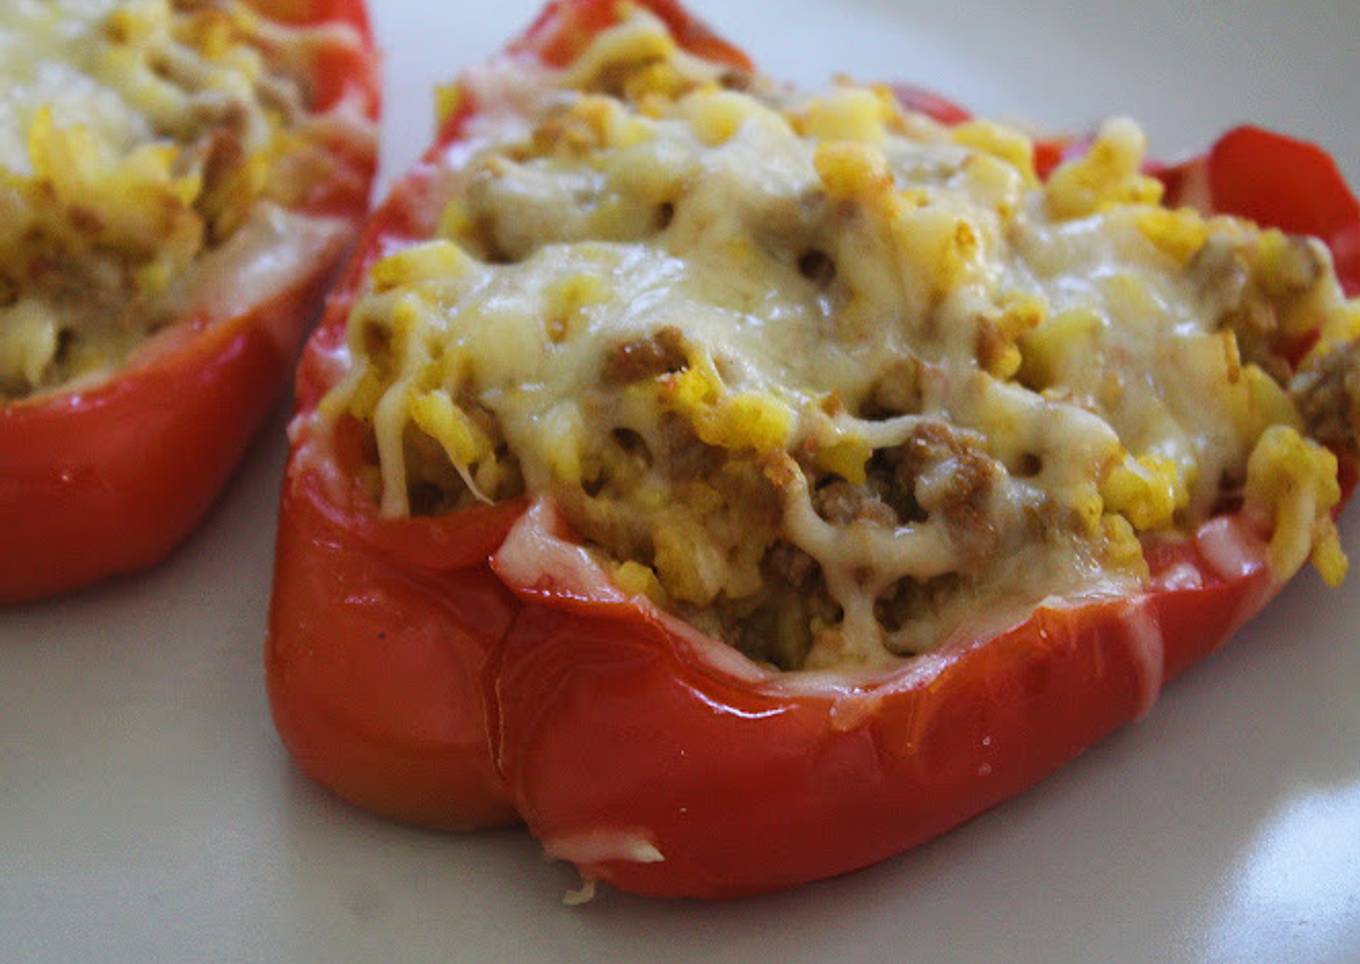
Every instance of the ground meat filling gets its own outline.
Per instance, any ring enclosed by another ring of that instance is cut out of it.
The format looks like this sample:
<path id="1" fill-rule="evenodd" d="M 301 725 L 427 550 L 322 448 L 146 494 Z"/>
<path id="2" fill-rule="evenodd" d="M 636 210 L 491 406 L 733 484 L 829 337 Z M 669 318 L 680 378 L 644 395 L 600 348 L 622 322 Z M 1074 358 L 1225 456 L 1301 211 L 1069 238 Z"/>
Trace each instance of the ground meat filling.
<path id="1" fill-rule="evenodd" d="M 1266 237 L 1245 241 L 1228 238 L 1211 238 L 1195 255 L 1188 272 L 1198 281 L 1202 297 L 1217 309 L 1220 327 L 1235 333 L 1238 352 L 1244 361 L 1257 364 L 1278 380 L 1287 381 L 1291 370 L 1288 357 L 1291 346 L 1288 319 L 1330 274 L 1330 264 L 1324 248 L 1314 239 L 1271 232 Z"/>
<path id="2" fill-rule="evenodd" d="M 606 384 L 626 384 L 681 370 L 687 363 L 683 336 L 679 329 L 668 325 L 649 338 L 629 340 L 615 345 L 610 351 L 606 359 L 602 376 Z"/>
<path id="3" fill-rule="evenodd" d="M 896 474 L 899 485 L 911 488 L 924 513 L 942 513 L 952 537 L 969 559 L 979 559 L 994 551 L 998 542 L 997 514 L 989 504 L 995 487 L 1006 471 L 974 444 L 966 443 L 943 423 L 927 422 L 917 429 L 901 449 Z"/>
<path id="4" fill-rule="evenodd" d="M 1304 421 L 1309 435 L 1337 450 L 1355 456 L 1360 455 L 1360 343 L 1352 342 L 1338 347 L 1306 362 L 1290 383 L 1290 394 Z"/>
<path id="5" fill-rule="evenodd" d="M 877 486 L 869 484 L 855 485 L 839 479 L 834 479 L 814 490 L 813 507 L 827 521 L 835 525 L 844 526 L 858 522 L 892 528 L 900 524 L 899 514 L 883 500 L 887 494 Z M 881 475 L 875 474 L 875 481 L 882 479 Z"/>

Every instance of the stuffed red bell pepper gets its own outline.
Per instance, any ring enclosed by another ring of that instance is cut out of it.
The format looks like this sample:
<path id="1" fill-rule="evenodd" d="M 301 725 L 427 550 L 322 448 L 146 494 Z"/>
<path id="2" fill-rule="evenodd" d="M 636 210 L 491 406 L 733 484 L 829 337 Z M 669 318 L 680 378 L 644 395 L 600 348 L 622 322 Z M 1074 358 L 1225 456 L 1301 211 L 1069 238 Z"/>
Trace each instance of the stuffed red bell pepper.
<path id="1" fill-rule="evenodd" d="M 1061 161 L 1020 132 L 936 102 L 845 82 L 811 95 L 776 86 L 672 3 L 554 2 L 522 39 L 444 93 L 441 138 L 376 215 L 301 365 L 266 658 L 271 701 L 282 738 L 306 772 L 356 803 L 399 819 L 452 828 L 523 818 L 551 855 L 577 863 L 584 877 L 642 893 L 718 897 L 760 892 L 859 868 L 935 835 L 1025 788 L 1153 703 L 1162 684 L 1212 650 L 1310 559 L 1330 583 L 1346 571 L 1333 520 L 1354 467 L 1360 414 L 1360 312 L 1345 244 L 1360 220 L 1335 168 L 1313 147 L 1262 133 L 1232 133 L 1202 162 L 1162 174 L 1175 194 L 1143 170 L 1143 135 L 1131 121 L 1108 121 L 1086 151 Z M 1247 208 L 1251 183 L 1282 185 L 1280 206 Z"/>
<path id="2" fill-rule="evenodd" d="M 0 603 L 33 599 L 155 563 L 190 531 L 209 506 L 280 391 L 324 283 L 364 213 L 375 168 L 378 95 L 375 54 L 362 0 L 102 0 L 96 3 L 17 4 L 0 11 L 0 73 L 9 93 L 0 128 L 0 532 Z"/>

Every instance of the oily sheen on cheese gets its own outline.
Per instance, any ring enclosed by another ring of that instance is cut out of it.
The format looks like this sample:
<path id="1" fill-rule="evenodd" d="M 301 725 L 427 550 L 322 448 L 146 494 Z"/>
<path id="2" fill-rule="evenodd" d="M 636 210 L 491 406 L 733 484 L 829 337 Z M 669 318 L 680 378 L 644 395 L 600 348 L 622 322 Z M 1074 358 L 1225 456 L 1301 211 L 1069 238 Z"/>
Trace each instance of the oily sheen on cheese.
<path id="1" fill-rule="evenodd" d="M 1276 533 L 1271 559 L 1284 579 L 1311 555 L 1330 580 L 1345 571 L 1327 511 L 1338 499 L 1335 455 L 1310 437 L 1281 344 L 1302 332 L 1326 332 L 1304 370 L 1343 369 L 1360 312 L 1343 298 L 1321 243 L 1160 205 L 1161 185 L 1140 173 L 1144 136 L 1130 120 L 1108 121 L 1090 151 L 1039 182 L 1026 135 L 983 120 L 948 128 L 898 108 L 886 90 L 843 83 L 809 96 L 683 54 L 657 19 L 635 10 L 561 72 L 510 55 L 471 75 L 446 100 L 470 99 L 477 111 L 444 160 L 437 236 L 380 260 L 350 318 L 344 377 L 320 408 L 326 424 L 356 423 L 366 443 L 363 476 L 386 515 L 434 514 L 526 493 L 550 498 L 624 591 L 642 594 L 756 658 L 789 668 L 878 663 L 921 651 L 1048 597 L 1137 592 L 1148 579 L 1143 542 L 1181 537 L 1226 505 L 1242 502 Z"/>
<path id="2" fill-rule="evenodd" d="M 347 28 L 291 28 L 271 23 L 237 0 L 9 0 L 0 6 L 0 401 L 95 381 L 122 363 L 152 332 L 194 311 L 200 318 L 220 316 L 200 295 L 216 285 L 211 273 L 275 261 L 322 255 L 340 240 L 340 225 L 290 211 L 333 171 L 326 141 L 338 136 L 371 151 L 371 135 L 354 105 L 341 105 L 322 116 L 310 112 L 307 72 L 315 51 L 325 46 L 360 42 Z M 233 289 L 234 300 L 267 297 L 271 291 Z"/>

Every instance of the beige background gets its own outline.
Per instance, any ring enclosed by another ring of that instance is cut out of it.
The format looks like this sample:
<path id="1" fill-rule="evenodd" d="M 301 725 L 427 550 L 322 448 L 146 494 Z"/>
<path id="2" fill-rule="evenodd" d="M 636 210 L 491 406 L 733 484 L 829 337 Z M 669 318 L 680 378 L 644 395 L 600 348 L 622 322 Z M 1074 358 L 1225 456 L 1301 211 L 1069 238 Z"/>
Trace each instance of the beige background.
<path id="1" fill-rule="evenodd" d="M 522 832 L 435 836 L 373 821 L 311 786 L 291 769 L 269 725 L 259 655 L 270 575 L 275 493 L 285 449 L 279 412 L 201 532 L 163 568 L 52 603 L 0 614 L 0 960 L 434 960 L 714 959 L 1329 960 L 1360 957 L 1360 577 L 1329 594 L 1310 573 L 1229 648 L 1168 690 L 1148 720 L 1121 733 L 1032 792 L 915 853 L 849 877 L 773 897 L 719 906 L 648 902 L 608 893 L 582 910 L 559 905 L 574 875 L 545 861 Z M 1359 185 L 1360 15 L 1353 0 L 1194 2 L 1083 0 L 1016 3 L 1006 12 L 983 0 L 742 3 L 696 0 L 696 5 L 775 73 L 810 84 L 844 68 L 865 79 L 903 78 L 929 83 L 984 112 L 1077 130 L 1114 111 L 1140 116 L 1163 156 L 1191 150 L 1236 120 L 1251 119 L 1323 141 Z M 370 0 L 388 57 L 387 178 L 414 158 L 429 133 L 430 85 L 491 51 L 534 12 L 530 3 L 467 4 L 436 0 Z M 1360 514 L 1347 517 L 1347 549 L 1360 559 Z"/>

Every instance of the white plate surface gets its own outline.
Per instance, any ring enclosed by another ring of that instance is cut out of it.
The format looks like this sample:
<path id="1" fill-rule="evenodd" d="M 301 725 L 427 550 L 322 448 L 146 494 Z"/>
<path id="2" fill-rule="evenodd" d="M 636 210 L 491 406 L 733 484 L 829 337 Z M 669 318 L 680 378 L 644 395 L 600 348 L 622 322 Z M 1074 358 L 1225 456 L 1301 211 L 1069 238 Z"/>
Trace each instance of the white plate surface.
<path id="1" fill-rule="evenodd" d="M 1153 712 L 1028 793 L 930 845 L 860 873 L 775 896 L 720 905 L 647 901 L 607 892 L 583 909 L 560 905 L 574 875 L 545 861 L 523 831 L 445 837 L 390 825 L 349 808 L 297 775 L 271 731 L 259 659 L 271 570 L 276 491 L 285 450 L 280 410 L 203 528 L 164 567 L 52 602 L 0 613 L 0 959 L 57 961 L 670 960 L 1360 960 L 1360 579 L 1330 593 L 1309 573 L 1228 647 L 1168 689 Z M 1352 0 L 1218 3 L 1086 0 L 998 5 L 984 0 L 743 3 L 699 0 L 694 5 L 773 73 L 810 84 L 846 69 L 859 78 L 924 81 L 983 112 L 1076 131 L 1116 111 L 1140 117 L 1163 157 L 1193 150 L 1236 121 L 1252 120 L 1324 142 L 1359 185 L 1360 16 Z M 437 0 L 370 0 L 387 58 L 386 179 L 411 162 L 429 135 L 431 85 L 490 52 L 535 11 L 521 0 L 475 5 Z M 1346 547 L 1360 559 L 1360 514 L 1349 512 Z"/>

